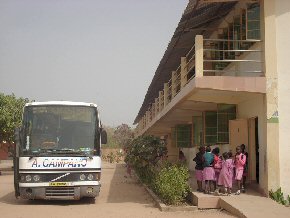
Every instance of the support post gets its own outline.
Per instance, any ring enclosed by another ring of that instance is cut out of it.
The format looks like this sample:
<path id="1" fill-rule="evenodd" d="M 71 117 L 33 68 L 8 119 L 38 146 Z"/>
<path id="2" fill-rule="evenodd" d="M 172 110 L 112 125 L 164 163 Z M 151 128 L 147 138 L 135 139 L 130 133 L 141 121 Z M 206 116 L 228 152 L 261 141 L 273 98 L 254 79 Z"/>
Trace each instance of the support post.
<path id="1" fill-rule="evenodd" d="M 159 111 L 159 107 L 158 98 L 155 98 L 155 115 L 157 115 Z"/>
<path id="2" fill-rule="evenodd" d="M 162 97 L 163 91 L 159 91 L 159 112 L 161 112 L 163 108 L 164 104 L 162 107 Z"/>
<path id="3" fill-rule="evenodd" d="M 150 119 L 149 110 L 147 110 L 146 113 L 146 126 L 150 123 Z"/>
<path id="4" fill-rule="evenodd" d="M 169 103 L 168 98 L 169 91 L 169 87 L 168 83 L 164 83 L 164 107 Z"/>
<path id="5" fill-rule="evenodd" d="M 186 57 L 181 57 L 181 66 L 180 64 L 181 68 L 181 72 L 180 73 L 181 79 L 180 83 L 181 81 L 181 88 L 182 88 L 186 85 L 187 81 L 187 75 L 186 77 L 187 73 L 187 66 L 186 68 L 187 61 Z"/>
<path id="6" fill-rule="evenodd" d="M 203 75 L 203 36 L 201 35 L 196 35 L 195 40 L 195 71 L 196 77 L 202 77 Z"/>
<path id="7" fill-rule="evenodd" d="M 152 119 L 153 120 L 155 116 L 155 103 L 156 102 L 152 103 L 151 109 Z"/>
<path id="8" fill-rule="evenodd" d="M 172 82 L 171 80 L 172 84 L 171 86 L 172 94 L 172 100 L 176 94 L 176 87 L 177 73 L 176 71 L 172 71 Z"/>

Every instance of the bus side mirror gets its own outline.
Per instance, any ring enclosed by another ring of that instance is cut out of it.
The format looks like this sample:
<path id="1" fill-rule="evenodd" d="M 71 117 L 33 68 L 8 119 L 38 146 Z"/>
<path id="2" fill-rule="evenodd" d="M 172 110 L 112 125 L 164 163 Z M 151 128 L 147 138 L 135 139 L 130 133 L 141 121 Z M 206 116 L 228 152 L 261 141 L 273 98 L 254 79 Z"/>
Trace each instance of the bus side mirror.
<path id="1" fill-rule="evenodd" d="M 101 144 L 107 144 L 107 133 L 103 128 L 101 131 Z"/>

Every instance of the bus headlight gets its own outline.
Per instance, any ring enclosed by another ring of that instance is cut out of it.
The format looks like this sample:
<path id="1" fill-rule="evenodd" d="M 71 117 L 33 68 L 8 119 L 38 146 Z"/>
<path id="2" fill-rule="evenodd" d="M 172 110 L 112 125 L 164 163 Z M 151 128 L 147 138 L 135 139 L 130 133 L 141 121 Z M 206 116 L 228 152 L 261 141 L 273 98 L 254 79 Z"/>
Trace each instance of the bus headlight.
<path id="1" fill-rule="evenodd" d="M 34 175 L 33 178 L 34 181 L 37 182 L 40 180 L 40 176 L 38 175 Z"/>
<path id="2" fill-rule="evenodd" d="M 82 180 L 82 181 L 86 179 L 86 178 L 85 174 L 81 174 L 80 176 L 80 180 Z"/>
<path id="3" fill-rule="evenodd" d="M 88 174 L 87 179 L 89 180 L 93 180 L 94 176 L 92 174 Z"/>
<path id="4" fill-rule="evenodd" d="M 23 175 L 21 175 L 20 179 L 23 183 L 25 180 L 25 176 Z"/>
<path id="5" fill-rule="evenodd" d="M 33 178 L 29 175 L 25 175 L 27 176 L 25 178 L 27 182 L 30 182 L 32 179 Z"/>

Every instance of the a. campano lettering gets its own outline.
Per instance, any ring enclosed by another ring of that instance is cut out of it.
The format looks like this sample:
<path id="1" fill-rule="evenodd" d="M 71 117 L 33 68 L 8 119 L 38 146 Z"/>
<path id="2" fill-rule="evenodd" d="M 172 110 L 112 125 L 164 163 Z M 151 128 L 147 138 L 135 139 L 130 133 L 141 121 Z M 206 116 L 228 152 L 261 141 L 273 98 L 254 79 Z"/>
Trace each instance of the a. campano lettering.
<path id="1" fill-rule="evenodd" d="M 86 167 L 87 165 L 87 159 L 77 159 L 79 160 L 73 159 L 69 159 L 65 158 L 61 159 L 47 159 L 47 158 L 41 161 L 37 159 L 35 159 L 32 163 L 31 167 L 34 168 L 71 168 L 69 167 L 73 168 Z"/>

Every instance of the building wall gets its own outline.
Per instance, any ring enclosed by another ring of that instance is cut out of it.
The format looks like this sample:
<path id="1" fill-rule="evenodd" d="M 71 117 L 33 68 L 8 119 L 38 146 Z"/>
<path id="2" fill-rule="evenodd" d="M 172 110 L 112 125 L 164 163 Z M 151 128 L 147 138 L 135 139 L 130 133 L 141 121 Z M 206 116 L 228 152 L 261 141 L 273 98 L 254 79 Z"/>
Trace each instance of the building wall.
<path id="1" fill-rule="evenodd" d="M 275 5 L 276 13 L 276 30 L 277 62 L 278 84 L 278 94 L 279 128 L 279 145 L 280 167 L 280 182 L 282 189 L 285 194 L 290 194 L 290 166 L 289 162 L 290 150 L 290 115 L 289 111 L 290 107 L 290 67 L 289 63 L 290 41 L 290 31 L 289 27 L 290 15 L 290 0 L 277 0 Z"/>
<path id="2" fill-rule="evenodd" d="M 193 159 L 198 151 L 198 147 L 194 147 L 192 148 L 183 148 L 181 149 L 183 152 L 186 158 L 186 162 L 188 167 L 190 171 L 194 171 L 195 169 L 195 161 L 194 163 Z"/>

